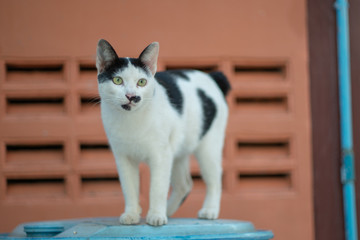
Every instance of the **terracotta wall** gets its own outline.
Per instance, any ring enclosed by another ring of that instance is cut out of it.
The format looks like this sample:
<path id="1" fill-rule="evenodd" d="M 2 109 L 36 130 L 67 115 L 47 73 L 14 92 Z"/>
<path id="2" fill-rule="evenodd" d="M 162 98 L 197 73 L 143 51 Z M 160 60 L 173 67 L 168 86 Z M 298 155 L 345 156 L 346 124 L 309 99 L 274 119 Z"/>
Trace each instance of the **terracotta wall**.
<path id="1" fill-rule="evenodd" d="M 119 55 L 136 57 L 145 46 L 153 41 L 160 41 L 159 69 L 184 68 L 195 68 L 207 71 L 222 70 L 230 79 L 233 89 L 229 97 L 230 115 L 224 152 L 224 185 L 221 218 L 233 218 L 253 221 L 256 227 L 273 230 L 277 239 L 313 239 L 312 186 L 308 64 L 306 17 L 306 0 L 211 1 L 92 1 L 0 0 L 0 231 L 9 231 L 18 223 L 27 221 L 96 216 L 117 216 L 123 211 L 123 200 L 112 155 L 109 150 L 102 126 L 97 101 L 97 84 L 94 64 L 95 50 L 98 39 L 105 38 L 113 44 Z M 192 160 L 192 172 L 195 183 L 193 191 L 174 217 L 195 217 L 204 197 L 204 186 L 199 177 L 197 164 Z M 148 197 L 148 168 L 141 166 L 142 173 L 141 202 L 146 213 Z"/>

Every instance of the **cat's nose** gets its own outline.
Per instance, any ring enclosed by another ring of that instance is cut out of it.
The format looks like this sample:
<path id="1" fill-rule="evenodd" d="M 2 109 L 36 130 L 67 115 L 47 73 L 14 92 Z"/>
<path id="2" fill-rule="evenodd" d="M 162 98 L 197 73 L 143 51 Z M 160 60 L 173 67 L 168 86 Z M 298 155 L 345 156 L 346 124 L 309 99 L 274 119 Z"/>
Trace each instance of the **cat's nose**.
<path id="1" fill-rule="evenodd" d="M 138 96 L 131 94 L 127 94 L 125 95 L 127 99 L 131 102 L 132 102 L 132 101 L 136 103 L 140 101 L 141 100 L 140 96 Z"/>
<path id="2" fill-rule="evenodd" d="M 128 100 L 131 101 L 133 100 L 131 99 L 135 97 L 135 95 L 133 94 L 127 94 L 125 95 Z"/>

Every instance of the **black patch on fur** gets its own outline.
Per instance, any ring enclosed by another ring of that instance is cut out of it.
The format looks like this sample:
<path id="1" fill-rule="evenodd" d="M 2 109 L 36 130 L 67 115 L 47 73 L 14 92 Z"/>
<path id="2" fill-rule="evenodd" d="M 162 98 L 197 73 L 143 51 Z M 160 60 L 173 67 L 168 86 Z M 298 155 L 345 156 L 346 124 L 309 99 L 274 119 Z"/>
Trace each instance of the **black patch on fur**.
<path id="1" fill-rule="evenodd" d="M 204 91 L 200 89 L 197 89 L 197 92 L 201 102 L 203 111 L 203 127 L 201 135 L 201 138 L 205 135 L 210 128 L 213 121 L 216 115 L 216 111 L 217 112 L 216 106 L 212 99 L 206 95 Z"/>
<path id="2" fill-rule="evenodd" d="M 189 82 L 190 79 L 186 73 L 189 72 L 194 71 L 192 70 L 176 69 L 175 70 L 171 70 L 165 71 L 171 74 L 181 78 L 185 80 L 188 80 Z"/>
<path id="3" fill-rule="evenodd" d="M 163 72 L 159 72 L 155 74 L 155 78 L 160 85 L 162 85 L 165 89 L 169 100 L 171 104 L 179 114 L 182 114 L 183 110 L 183 97 L 179 87 L 178 86 L 176 82 L 176 77 L 167 71 Z"/>
<path id="4" fill-rule="evenodd" d="M 105 82 L 106 81 L 112 81 L 113 77 L 114 77 L 114 73 L 121 69 L 128 67 L 129 61 L 125 58 L 118 58 L 118 59 L 111 64 L 111 65 L 106 68 L 105 69 L 102 73 L 98 75 L 98 82 L 101 83 Z"/>
<path id="5" fill-rule="evenodd" d="M 211 76 L 211 77 L 216 83 L 222 92 L 224 96 L 225 97 L 231 89 L 231 86 L 226 76 L 221 72 L 212 72 L 208 74 Z"/>
<path id="6" fill-rule="evenodd" d="M 134 96 L 130 98 L 129 101 L 132 102 L 133 100 L 134 103 L 138 103 L 141 99 L 141 97 L 139 96 Z"/>
<path id="7" fill-rule="evenodd" d="M 125 104 L 121 105 L 122 108 L 128 111 L 132 110 L 131 109 L 131 106 L 128 104 Z"/>
<path id="8" fill-rule="evenodd" d="M 134 65 L 136 67 L 141 68 L 146 74 L 150 74 L 150 72 L 148 68 L 140 59 L 141 58 L 129 58 L 129 60 L 133 66 Z"/>
<path id="9" fill-rule="evenodd" d="M 149 70 L 148 69 L 145 64 L 140 61 L 140 59 L 134 58 L 128 58 L 130 59 L 124 58 L 119 58 L 115 61 L 100 74 L 98 76 L 98 82 L 101 83 L 102 83 L 109 80 L 110 81 L 112 81 L 113 78 L 115 73 L 116 72 L 125 68 L 129 66 L 129 62 L 136 67 L 137 67 L 143 70 L 146 74 L 150 74 Z"/>

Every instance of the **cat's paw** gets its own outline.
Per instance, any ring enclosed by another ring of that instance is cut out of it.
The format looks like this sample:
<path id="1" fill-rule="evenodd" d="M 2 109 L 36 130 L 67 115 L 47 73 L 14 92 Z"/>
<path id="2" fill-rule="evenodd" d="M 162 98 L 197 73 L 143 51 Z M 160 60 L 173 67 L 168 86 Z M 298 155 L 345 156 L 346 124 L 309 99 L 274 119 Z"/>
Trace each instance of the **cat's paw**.
<path id="1" fill-rule="evenodd" d="M 217 219 L 219 214 L 219 209 L 217 208 L 202 208 L 198 213 L 198 218 L 203 219 L 208 219 L 210 220 Z"/>
<path id="2" fill-rule="evenodd" d="M 167 222 L 168 220 L 166 215 L 164 214 L 159 213 L 150 211 L 147 215 L 146 220 L 147 224 L 154 226 L 159 226 L 167 224 Z"/>
<path id="3" fill-rule="evenodd" d="M 131 212 L 125 212 L 120 216 L 119 220 L 121 224 L 125 225 L 138 224 L 140 221 L 140 214 L 135 213 Z"/>

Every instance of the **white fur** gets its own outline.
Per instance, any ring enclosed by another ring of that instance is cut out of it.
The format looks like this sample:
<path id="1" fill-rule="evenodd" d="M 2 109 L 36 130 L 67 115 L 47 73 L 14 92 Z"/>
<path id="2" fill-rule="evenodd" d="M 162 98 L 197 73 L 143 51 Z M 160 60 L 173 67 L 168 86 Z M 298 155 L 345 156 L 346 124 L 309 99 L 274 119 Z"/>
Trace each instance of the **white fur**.
<path id="1" fill-rule="evenodd" d="M 190 81 L 182 80 L 177 81 L 184 99 L 183 113 L 179 114 L 170 103 L 165 90 L 153 77 L 142 70 L 129 64 L 127 68 L 115 74 L 124 80 L 124 85 L 116 85 L 110 80 L 99 84 L 99 91 L 101 99 L 101 114 L 105 130 L 115 157 L 126 205 L 125 211 L 120 218 L 121 224 L 137 224 L 140 220 L 141 208 L 139 204 L 139 175 L 138 164 L 143 161 L 149 165 L 151 174 L 150 191 L 150 206 L 146 220 L 149 225 L 162 225 L 167 223 L 167 217 L 175 212 L 186 195 L 191 191 L 192 183 L 189 168 L 189 155 L 195 154 L 200 166 L 202 175 L 207 187 L 205 200 L 202 208 L 198 213 L 199 218 L 214 219 L 218 217 L 221 197 L 221 164 L 225 130 L 228 114 L 228 107 L 220 90 L 216 84 L 207 74 L 197 71 L 189 72 Z M 201 138 L 203 119 L 201 103 L 196 89 L 202 89 L 212 100 L 215 104 L 217 109 L 216 116 L 208 132 Z M 141 97 L 141 101 L 133 105 L 130 111 L 125 110 L 120 106 L 129 102 L 125 96 L 127 94 L 134 94 Z M 147 79 L 147 85 L 143 87 L 136 86 L 137 81 L 142 78 Z M 170 183 L 172 187 L 172 194 L 167 202 L 167 199 Z"/>

